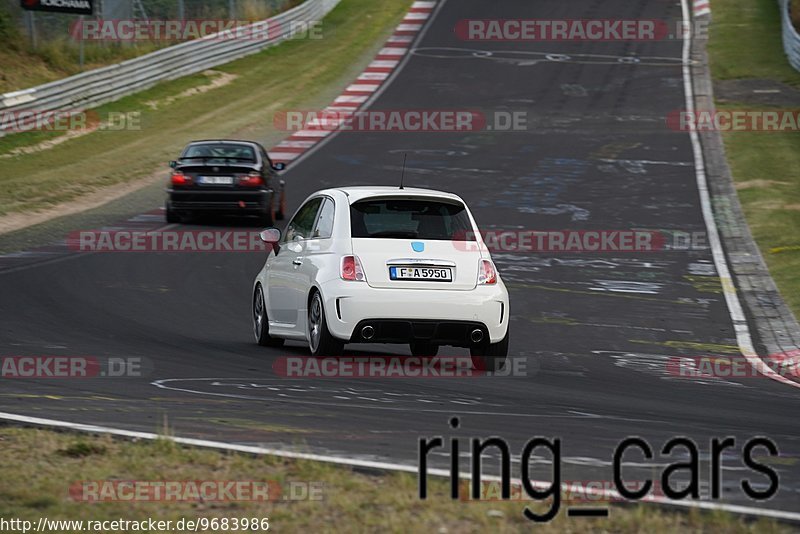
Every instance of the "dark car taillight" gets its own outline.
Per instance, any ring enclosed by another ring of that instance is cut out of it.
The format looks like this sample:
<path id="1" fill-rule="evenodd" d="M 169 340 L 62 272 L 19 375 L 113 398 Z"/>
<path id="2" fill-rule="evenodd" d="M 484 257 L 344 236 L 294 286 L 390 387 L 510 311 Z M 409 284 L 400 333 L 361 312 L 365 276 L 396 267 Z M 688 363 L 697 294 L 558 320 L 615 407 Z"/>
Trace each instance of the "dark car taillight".
<path id="1" fill-rule="evenodd" d="M 172 185 L 186 185 L 191 183 L 192 179 L 184 175 L 182 171 L 174 171 L 171 177 L 171 181 Z"/>
<path id="2" fill-rule="evenodd" d="M 264 181 L 260 174 L 253 172 L 239 179 L 239 185 L 250 187 L 257 187 L 263 185 Z"/>

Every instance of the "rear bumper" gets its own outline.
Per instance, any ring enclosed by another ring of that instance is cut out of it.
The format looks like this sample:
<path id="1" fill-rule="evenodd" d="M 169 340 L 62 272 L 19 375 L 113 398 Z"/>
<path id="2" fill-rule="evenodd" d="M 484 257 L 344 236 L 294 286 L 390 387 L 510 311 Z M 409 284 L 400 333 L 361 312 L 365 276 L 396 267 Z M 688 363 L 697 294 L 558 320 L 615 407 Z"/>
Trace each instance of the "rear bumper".
<path id="1" fill-rule="evenodd" d="M 478 286 L 474 289 L 465 291 L 445 290 L 387 289 L 373 288 L 362 282 L 348 282 L 337 279 L 324 284 L 321 289 L 324 300 L 328 327 L 334 337 L 347 342 L 368 342 L 407 343 L 411 341 L 427 341 L 443 345 L 470 346 L 469 334 L 477 327 L 493 343 L 501 341 L 505 336 L 508 328 L 509 314 L 508 294 L 502 282 L 494 286 Z M 361 329 L 367 325 L 373 326 L 376 334 L 369 340 L 362 338 Z"/>
<path id="2" fill-rule="evenodd" d="M 438 345 L 446 345 L 466 347 L 477 345 L 488 337 L 487 326 L 481 322 L 469 321 L 458 321 L 419 319 L 366 319 L 361 321 L 356 325 L 349 342 L 354 343 L 407 343 L 411 341 L 432 343 Z M 369 336 L 365 336 L 363 332 L 367 328 L 371 329 Z M 477 332 L 480 337 L 473 341 L 472 336 Z"/>
<path id="3" fill-rule="evenodd" d="M 254 191 L 238 190 L 227 191 L 215 190 L 204 191 L 167 189 L 168 198 L 167 202 L 169 207 L 176 211 L 202 211 L 264 213 L 269 208 L 273 194 L 272 190 L 258 190 Z"/>

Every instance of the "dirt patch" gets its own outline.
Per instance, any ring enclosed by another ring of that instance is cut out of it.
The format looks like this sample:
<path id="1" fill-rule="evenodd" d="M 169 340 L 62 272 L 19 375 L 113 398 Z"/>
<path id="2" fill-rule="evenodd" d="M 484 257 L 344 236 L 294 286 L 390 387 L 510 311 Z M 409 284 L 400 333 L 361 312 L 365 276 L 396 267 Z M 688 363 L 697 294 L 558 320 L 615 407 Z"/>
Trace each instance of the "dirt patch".
<path id="1" fill-rule="evenodd" d="M 0 235 L 45 222 L 59 217 L 75 214 L 101 206 L 145 187 L 164 177 L 164 173 L 160 171 L 153 173 L 145 178 L 111 186 L 97 189 L 68 203 L 61 204 L 43 210 L 32 212 L 15 212 L 0 217 Z"/>
<path id="2" fill-rule="evenodd" d="M 162 106 L 168 105 L 177 100 L 206 92 L 213 89 L 227 85 L 237 78 L 237 75 L 211 70 L 207 70 L 201 73 L 211 79 L 211 83 L 190 88 L 176 95 L 160 100 L 146 102 L 146 105 L 155 110 Z M 5 154 L 0 154 L 0 159 L 5 159 L 24 154 L 30 154 L 47 150 L 70 140 L 92 133 L 101 128 L 107 127 L 110 123 L 104 122 L 77 130 L 71 130 L 58 137 L 32 145 L 14 149 Z"/>
<path id="3" fill-rule="evenodd" d="M 789 85 L 777 81 L 765 79 L 736 79 L 732 80 L 714 80 L 714 91 L 717 102 L 721 104 L 736 103 L 742 103 L 752 105 L 758 105 L 787 107 L 800 106 L 800 90 Z"/>
<path id="4" fill-rule="evenodd" d="M 151 109 L 156 110 L 163 105 L 168 105 L 177 100 L 195 95 L 204 93 L 210 90 L 227 85 L 237 78 L 237 75 L 213 70 L 206 70 L 201 73 L 211 79 L 211 83 L 190 88 L 176 95 L 159 100 L 145 102 Z"/>
<path id="5" fill-rule="evenodd" d="M 740 190 L 754 188 L 766 188 L 775 185 L 789 185 L 789 182 L 771 180 L 761 179 L 754 179 L 756 180 L 751 180 L 739 182 L 735 184 L 735 189 Z"/>

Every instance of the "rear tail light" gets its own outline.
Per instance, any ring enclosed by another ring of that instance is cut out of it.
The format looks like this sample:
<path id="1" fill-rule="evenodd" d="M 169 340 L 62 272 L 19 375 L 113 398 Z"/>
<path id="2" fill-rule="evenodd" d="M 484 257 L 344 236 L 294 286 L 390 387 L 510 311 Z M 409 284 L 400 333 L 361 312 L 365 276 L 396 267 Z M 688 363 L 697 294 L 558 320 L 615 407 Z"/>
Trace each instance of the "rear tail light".
<path id="1" fill-rule="evenodd" d="M 186 185 L 192 182 L 191 178 L 185 175 L 180 171 L 175 171 L 171 176 L 171 181 L 172 185 Z"/>
<path id="2" fill-rule="evenodd" d="M 342 257 L 340 275 L 343 280 L 354 281 L 365 281 L 365 276 L 359 258 L 353 255 L 350 255 Z"/>
<path id="3" fill-rule="evenodd" d="M 479 264 L 478 279 L 478 285 L 491 285 L 497 283 L 497 274 L 493 263 L 489 260 L 485 259 L 481 259 Z"/>
<path id="4" fill-rule="evenodd" d="M 260 186 L 264 184 L 264 182 L 260 174 L 255 172 L 251 172 L 250 174 L 239 179 L 239 184 L 243 186 L 254 187 Z"/>

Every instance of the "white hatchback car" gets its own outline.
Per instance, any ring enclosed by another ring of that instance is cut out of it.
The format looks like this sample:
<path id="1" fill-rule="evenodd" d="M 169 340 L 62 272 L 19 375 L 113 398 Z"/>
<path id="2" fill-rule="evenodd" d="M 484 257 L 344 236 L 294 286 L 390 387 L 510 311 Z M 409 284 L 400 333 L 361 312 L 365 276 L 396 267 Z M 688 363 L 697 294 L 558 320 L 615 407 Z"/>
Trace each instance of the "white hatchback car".
<path id="1" fill-rule="evenodd" d="M 505 366 L 509 340 L 509 297 L 471 214 L 462 199 L 453 194 L 428 189 L 385 187 L 344 187 L 319 191 L 308 197 L 289 222 L 284 234 L 273 228 L 262 231 L 261 239 L 274 245 L 253 285 L 253 316 L 255 337 L 260 345 L 279 346 L 287 339 L 307 341 L 314 356 L 339 355 L 345 343 L 408 343 L 414 356 L 435 356 L 441 345 L 469 348 L 475 365 L 496 370 Z"/>

